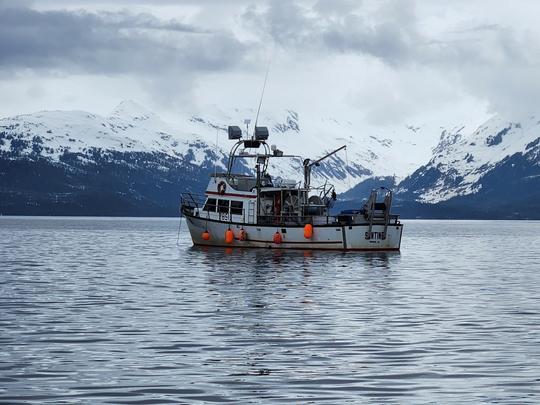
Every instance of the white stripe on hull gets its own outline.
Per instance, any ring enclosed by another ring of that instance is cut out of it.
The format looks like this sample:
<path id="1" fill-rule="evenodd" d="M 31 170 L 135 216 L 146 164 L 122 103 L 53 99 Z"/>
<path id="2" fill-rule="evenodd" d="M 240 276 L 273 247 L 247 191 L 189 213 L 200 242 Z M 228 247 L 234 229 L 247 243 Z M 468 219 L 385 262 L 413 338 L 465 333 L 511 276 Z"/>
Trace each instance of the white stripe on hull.
<path id="1" fill-rule="evenodd" d="M 399 250 L 401 239 L 402 225 L 391 225 L 387 226 L 386 238 L 381 238 L 384 231 L 384 225 L 373 225 L 371 238 L 365 239 L 369 229 L 369 225 L 365 224 L 327 226 L 313 226 L 313 237 L 309 239 L 304 238 L 304 227 L 286 227 L 248 224 L 240 225 L 214 221 L 208 221 L 203 218 L 188 216 L 186 220 L 194 245 L 233 247 L 299 249 L 351 250 Z M 232 244 L 226 244 L 225 239 L 225 233 L 229 228 L 233 231 L 235 238 Z M 274 244 L 273 238 L 276 231 L 281 232 L 282 244 Z M 242 227 L 247 233 L 247 240 L 243 241 L 238 239 Z M 202 234 L 206 229 L 210 235 L 210 241 L 202 240 Z"/>

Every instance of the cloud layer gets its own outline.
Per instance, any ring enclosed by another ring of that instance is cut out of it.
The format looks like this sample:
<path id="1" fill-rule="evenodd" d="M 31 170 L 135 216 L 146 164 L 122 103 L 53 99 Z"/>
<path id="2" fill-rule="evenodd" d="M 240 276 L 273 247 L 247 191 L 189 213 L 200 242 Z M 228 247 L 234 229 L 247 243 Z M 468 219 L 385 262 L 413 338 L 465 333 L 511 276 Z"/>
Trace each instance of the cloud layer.
<path id="1" fill-rule="evenodd" d="M 196 28 L 175 20 L 162 21 L 149 14 L 132 14 L 128 12 L 104 13 L 97 14 L 85 12 L 53 11 L 37 11 L 27 8 L 4 8 L 0 14 L 0 68 L 5 72 L 14 72 L 20 69 L 49 69 L 67 73 L 74 72 L 84 72 L 110 74 L 125 73 L 155 74 L 175 69 L 185 70 L 217 70 L 230 67 L 240 62 L 246 49 L 232 34 L 222 31 L 208 31 Z"/>
<path id="2" fill-rule="evenodd" d="M 450 4 L 440 1 L 313 0 L 252 2 L 241 0 L 229 2 L 178 2 L 163 0 L 153 2 L 116 0 L 111 2 L 69 1 L 12 2 L 0 0 L 0 86 L 16 79 L 23 85 L 37 75 L 43 80 L 63 78 L 67 88 L 82 75 L 91 76 L 94 84 L 102 78 L 110 85 L 116 76 L 119 94 L 136 84 L 140 91 L 165 105 L 214 102 L 225 92 L 233 104 L 248 98 L 264 73 L 265 60 L 272 54 L 271 88 L 275 89 L 274 103 L 290 103 L 282 107 L 315 107 L 318 102 L 323 109 L 327 99 L 315 95 L 332 95 L 334 104 L 357 110 L 365 120 L 377 125 L 393 124 L 430 115 L 458 115 L 476 104 L 479 113 L 488 106 L 488 112 L 515 115 L 529 113 L 540 103 L 540 31 L 533 17 L 540 9 L 536 2 L 523 0 L 510 7 L 483 0 L 473 3 L 460 0 Z M 46 103 L 48 90 L 35 89 L 35 83 L 27 86 Z"/>
<path id="3" fill-rule="evenodd" d="M 420 94 L 429 95 L 425 87 L 436 84 L 442 79 L 461 87 L 473 96 L 488 101 L 492 112 L 515 114 L 534 111 L 540 101 L 540 39 L 537 32 L 522 25 L 483 24 L 468 18 L 454 21 L 454 26 L 440 32 L 431 31 L 423 27 L 424 23 L 418 10 L 422 4 L 410 0 L 377 2 L 368 12 L 348 1 L 336 2 L 320 1 L 313 6 L 304 6 L 289 2 L 273 2 L 267 7 L 253 7 L 247 10 L 245 16 L 252 23 L 252 27 L 262 27 L 265 35 L 262 39 L 270 39 L 284 49 L 303 54 L 308 52 L 313 55 L 350 54 L 375 59 L 381 63 L 381 74 L 391 82 L 396 74 L 403 77 L 405 90 L 414 97 L 415 92 L 408 81 L 414 78 Z M 531 2 L 527 2 L 532 11 L 539 7 Z M 493 5 L 486 4 L 486 11 Z M 396 83 L 398 93 L 400 85 Z"/>

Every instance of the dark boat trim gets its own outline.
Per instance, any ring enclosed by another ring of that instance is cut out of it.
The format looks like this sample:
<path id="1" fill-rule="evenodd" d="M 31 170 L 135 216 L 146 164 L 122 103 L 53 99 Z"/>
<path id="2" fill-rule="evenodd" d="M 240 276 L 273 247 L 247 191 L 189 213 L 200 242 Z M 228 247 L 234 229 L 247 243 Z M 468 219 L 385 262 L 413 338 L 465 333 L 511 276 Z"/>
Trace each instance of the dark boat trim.
<path id="1" fill-rule="evenodd" d="M 374 253 L 379 252 L 394 252 L 399 253 L 401 249 L 397 248 L 331 248 L 311 247 L 307 248 L 297 247 L 291 247 L 279 245 L 274 244 L 270 242 L 266 242 L 272 244 L 266 247 L 254 246 L 241 246 L 237 245 L 215 244 L 203 244 L 194 242 L 194 246 L 201 247 L 214 247 L 219 248 L 242 249 L 260 249 L 287 250 L 310 251 L 314 250 L 323 251 L 350 252 L 370 252 Z"/>
<path id="2" fill-rule="evenodd" d="M 205 191 L 205 195 L 206 194 L 221 196 L 239 197 L 244 198 L 256 199 L 258 195 L 254 194 L 243 194 L 227 193 L 223 193 L 211 191 Z"/>
<path id="3" fill-rule="evenodd" d="M 273 224 L 269 225 L 265 224 L 247 223 L 240 222 L 224 221 L 216 219 L 204 218 L 205 217 L 196 216 L 183 212 L 184 216 L 187 218 L 199 219 L 204 221 L 232 225 L 247 226 L 251 226 L 263 228 L 304 228 L 305 224 L 303 225 L 295 225 Z M 335 227 L 333 228 L 341 227 L 343 228 L 348 227 L 369 226 L 368 222 L 364 223 L 356 224 L 343 224 L 339 223 L 327 224 L 313 224 L 313 227 Z M 388 226 L 402 227 L 404 224 L 399 223 L 397 224 L 389 224 Z M 373 224 L 378 225 L 384 226 L 384 224 Z"/>

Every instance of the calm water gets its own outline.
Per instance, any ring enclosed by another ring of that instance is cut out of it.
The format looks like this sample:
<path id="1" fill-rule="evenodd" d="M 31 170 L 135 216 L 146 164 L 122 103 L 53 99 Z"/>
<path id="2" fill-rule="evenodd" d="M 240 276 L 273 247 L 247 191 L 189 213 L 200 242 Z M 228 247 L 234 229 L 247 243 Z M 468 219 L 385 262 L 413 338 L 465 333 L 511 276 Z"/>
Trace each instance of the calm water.
<path id="1" fill-rule="evenodd" d="M 1 218 L 0 223 L 0 403 L 101 403 L 128 404 L 233 402 L 238 403 L 457 403 L 540 403 L 540 222 L 406 221 L 401 254 L 384 254 L 285 252 L 270 250 L 205 250 L 192 248 L 185 226 L 176 245 L 178 219 L 115 219 Z"/>

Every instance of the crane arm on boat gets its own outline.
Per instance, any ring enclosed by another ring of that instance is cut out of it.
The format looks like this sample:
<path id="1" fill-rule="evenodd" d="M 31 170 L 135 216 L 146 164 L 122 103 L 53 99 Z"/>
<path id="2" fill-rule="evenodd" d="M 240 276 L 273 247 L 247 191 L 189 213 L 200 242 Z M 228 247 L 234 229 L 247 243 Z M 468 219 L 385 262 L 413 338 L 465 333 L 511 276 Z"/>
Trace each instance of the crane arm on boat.
<path id="1" fill-rule="evenodd" d="M 347 147 L 348 146 L 344 145 L 339 148 L 314 161 L 312 161 L 308 158 L 303 161 L 304 169 L 304 187 L 308 190 L 310 186 L 311 174 L 311 170 L 313 166 L 317 166 L 320 162 L 324 160 Z"/>

